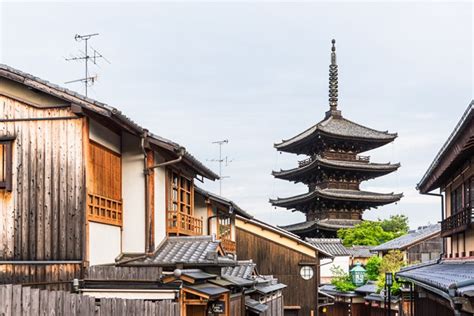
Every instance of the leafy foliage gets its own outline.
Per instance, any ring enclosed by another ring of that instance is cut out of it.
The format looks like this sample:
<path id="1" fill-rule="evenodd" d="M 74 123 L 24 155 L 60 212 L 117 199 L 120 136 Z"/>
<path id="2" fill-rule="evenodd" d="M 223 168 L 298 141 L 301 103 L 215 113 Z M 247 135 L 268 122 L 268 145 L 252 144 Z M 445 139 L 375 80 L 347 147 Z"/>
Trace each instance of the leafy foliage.
<path id="1" fill-rule="evenodd" d="M 407 233 L 409 228 L 408 225 L 408 218 L 403 215 L 394 215 L 389 218 L 391 219 L 372 221 L 364 221 L 352 228 L 340 229 L 337 234 L 342 241 L 345 247 L 349 247 L 353 245 L 360 245 L 375 246 L 401 236 Z"/>
<path id="2" fill-rule="evenodd" d="M 380 274 L 380 266 L 383 259 L 377 256 L 372 256 L 367 262 L 366 266 L 365 266 L 367 278 L 369 280 L 373 280 L 373 281 L 377 280 Z"/>
<path id="3" fill-rule="evenodd" d="M 353 291 L 356 287 L 352 282 L 350 275 L 350 274 L 345 272 L 341 267 L 337 266 L 332 266 L 331 271 L 333 275 L 331 282 L 336 288 L 338 290 L 342 292 L 346 292 Z"/>
<path id="4" fill-rule="evenodd" d="M 405 264 L 403 254 L 400 250 L 391 250 L 384 256 L 380 264 L 379 272 L 380 273 L 377 284 L 379 290 L 385 288 L 385 272 L 389 272 L 393 274 L 399 271 Z M 391 288 L 391 292 L 394 296 L 400 293 L 400 285 L 393 277 L 393 284 Z"/>

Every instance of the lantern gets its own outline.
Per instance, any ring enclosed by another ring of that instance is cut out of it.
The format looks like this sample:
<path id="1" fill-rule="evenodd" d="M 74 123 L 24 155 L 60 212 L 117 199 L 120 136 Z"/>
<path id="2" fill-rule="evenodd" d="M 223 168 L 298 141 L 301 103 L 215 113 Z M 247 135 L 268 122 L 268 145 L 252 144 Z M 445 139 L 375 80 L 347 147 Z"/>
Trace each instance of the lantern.
<path id="1" fill-rule="evenodd" d="M 366 271 L 361 265 L 358 261 L 355 266 L 350 271 L 352 281 L 356 286 L 360 286 L 364 284 Z"/>

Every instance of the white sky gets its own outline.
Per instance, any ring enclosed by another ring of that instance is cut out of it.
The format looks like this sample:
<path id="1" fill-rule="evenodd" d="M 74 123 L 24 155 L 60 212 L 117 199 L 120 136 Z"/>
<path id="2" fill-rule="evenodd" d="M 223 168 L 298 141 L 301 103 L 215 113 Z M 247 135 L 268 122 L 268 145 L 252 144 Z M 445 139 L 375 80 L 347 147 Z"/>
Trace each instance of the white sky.
<path id="1" fill-rule="evenodd" d="M 38 2 L 0 2 L 0 62 L 59 84 L 82 77 L 82 64 L 67 62 L 62 57 L 78 53 L 83 45 L 73 40 L 74 34 L 101 33 L 89 43 L 113 63 L 91 68 L 93 74 L 98 74 L 99 81 L 90 91 L 89 96 L 118 108 L 137 122 L 155 133 L 178 142 L 214 170 L 218 170 L 218 164 L 206 160 L 218 157 L 218 148 L 212 141 L 230 139 L 223 151 L 233 160 L 224 171 L 230 178 L 224 180 L 222 193 L 256 216 L 273 224 L 290 224 L 304 219 L 304 215 L 270 207 L 267 198 L 305 193 L 306 187 L 273 178 L 270 170 L 294 167 L 302 157 L 276 153 L 272 144 L 293 136 L 321 120 L 328 107 L 327 96 L 330 40 L 336 37 L 339 69 L 339 107 L 346 118 L 376 129 L 398 132 L 399 136 L 394 143 L 369 153 L 374 162 L 401 162 L 402 166 L 396 173 L 363 184 L 364 189 L 385 192 L 403 192 L 405 196 L 400 203 L 365 212 L 365 219 L 386 218 L 392 214 L 408 214 L 412 227 L 439 221 L 439 198 L 418 195 L 414 188 L 471 100 L 473 92 L 473 2 L 332 2 L 227 2 L 223 3 L 175 2 Z M 205 188 L 218 192 L 218 183 L 206 182 Z M 83 88 L 77 83 L 68 87 L 82 93 Z"/>

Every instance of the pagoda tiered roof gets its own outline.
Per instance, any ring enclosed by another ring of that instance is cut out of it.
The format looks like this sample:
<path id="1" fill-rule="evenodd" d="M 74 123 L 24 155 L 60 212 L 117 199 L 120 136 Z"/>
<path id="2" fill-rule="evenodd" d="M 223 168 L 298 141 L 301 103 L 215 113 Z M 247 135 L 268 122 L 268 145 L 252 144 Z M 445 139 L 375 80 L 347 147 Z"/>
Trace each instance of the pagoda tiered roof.
<path id="1" fill-rule="evenodd" d="M 304 153 L 308 151 L 307 148 L 317 148 L 323 141 L 328 142 L 333 141 L 333 142 L 349 140 L 356 143 L 361 148 L 359 152 L 365 151 L 379 147 L 391 142 L 397 137 L 397 133 L 390 133 L 387 131 L 378 131 L 353 122 L 342 117 L 342 115 L 335 115 L 330 113 L 325 119 L 301 133 L 289 139 L 283 141 L 274 145 L 277 150 L 292 153 Z"/>
<path id="2" fill-rule="evenodd" d="M 347 202 L 353 205 L 359 204 L 360 205 L 368 208 L 375 207 L 399 201 L 404 194 L 384 193 L 379 193 L 359 190 L 339 189 L 322 189 L 316 186 L 314 189 L 307 193 L 285 198 L 270 199 L 270 202 L 275 206 L 284 207 L 288 209 L 294 209 L 304 211 L 316 205 L 343 202 Z"/>
<path id="3" fill-rule="evenodd" d="M 319 229 L 323 230 L 332 231 L 336 231 L 340 229 L 346 228 L 350 228 L 360 223 L 362 220 L 344 219 L 323 219 L 317 220 L 306 221 L 289 225 L 284 226 L 280 226 L 280 228 L 284 229 L 292 233 L 299 235 Z"/>
<path id="4" fill-rule="evenodd" d="M 318 155 L 301 163 L 299 167 L 285 170 L 273 171 L 271 174 L 277 178 L 296 182 L 311 183 L 316 177 L 316 173 L 321 172 L 318 170 L 326 170 L 329 172 L 337 172 L 344 171 L 348 173 L 358 174 L 357 178 L 364 180 L 375 178 L 396 171 L 400 166 L 399 162 L 395 164 L 387 163 L 370 163 L 365 160 L 341 160 L 327 159 Z"/>

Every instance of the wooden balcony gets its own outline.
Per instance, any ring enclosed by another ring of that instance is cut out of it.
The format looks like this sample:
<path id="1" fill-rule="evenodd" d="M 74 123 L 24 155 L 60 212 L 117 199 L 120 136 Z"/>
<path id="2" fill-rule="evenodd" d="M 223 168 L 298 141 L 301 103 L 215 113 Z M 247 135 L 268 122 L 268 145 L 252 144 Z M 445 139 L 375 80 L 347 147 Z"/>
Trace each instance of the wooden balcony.
<path id="1" fill-rule="evenodd" d="M 460 232 L 464 231 L 469 228 L 470 224 L 474 222 L 474 213 L 472 207 L 467 207 L 442 221 L 441 226 L 441 237 L 448 237 Z"/>
<path id="2" fill-rule="evenodd" d="M 167 211 L 167 231 L 168 235 L 172 235 L 181 236 L 179 235 L 191 236 L 202 235 L 203 221 L 201 217 L 201 219 L 181 212 L 173 211 Z"/>
<path id="3" fill-rule="evenodd" d="M 227 253 L 231 253 L 235 254 L 236 252 L 236 242 L 229 239 L 223 238 L 221 238 L 221 244 L 223 248 Z"/>

